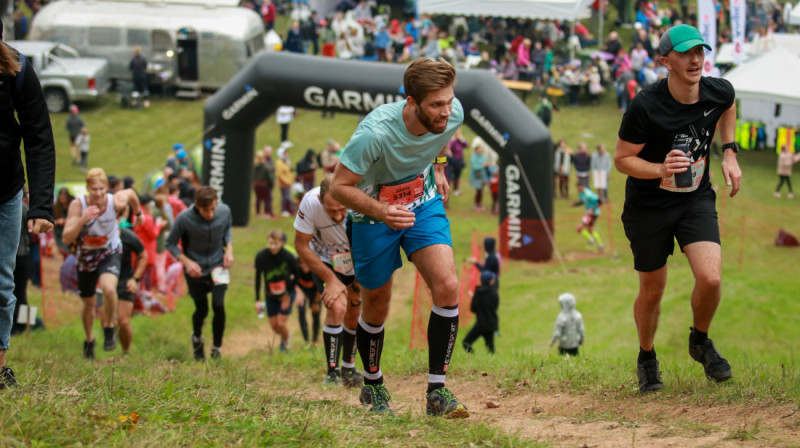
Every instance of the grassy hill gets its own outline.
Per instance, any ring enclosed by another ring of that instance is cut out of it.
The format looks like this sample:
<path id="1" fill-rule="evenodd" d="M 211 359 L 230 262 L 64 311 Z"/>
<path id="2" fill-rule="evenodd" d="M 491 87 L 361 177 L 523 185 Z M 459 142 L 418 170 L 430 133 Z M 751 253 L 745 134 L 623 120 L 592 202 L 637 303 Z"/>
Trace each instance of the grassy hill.
<path id="1" fill-rule="evenodd" d="M 8 360 L 23 386 L 0 393 L 0 446 L 125 446 L 582 446 L 786 446 L 797 445 L 799 385 L 798 360 L 800 282 L 796 276 L 798 251 L 772 245 L 779 227 L 800 235 L 800 209 L 795 202 L 773 198 L 776 157 L 774 152 L 740 154 L 744 175 L 742 192 L 731 200 L 721 187 L 717 202 L 723 234 L 723 299 L 709 334 L 733 366 L 734 380 L 720 385 L 709 383 L 687 353 L 692 275 L 687 262 L 679 253 L 669 259 L 669 275 L 656 342 L 667 388 L 657 395 L 639 397 L 635 381 L 636 331 L 631 312 L 638 285 L 620 219 L 625 177 L 613 171 L 610 182 L 611 208 L 604 209 L 598 228 L 610 247 L 599 255 L 574 231 L 582 212 L 563 199 L 555 201 L 555 242 L 565 262 L 532 263 L 504 260 L 500 311 L 501 335 L 497 340 L 497 354 L 491 357 L 479 342 L 473 356 L 456 349 L 449 374 L 449 385 L 474 413 L 468 421 L 450 422 L 422 417 L 427 353 L 409 348 L 413 271 L 409 265 L 398 271 L 382 366 L 398 414 L 392 418 L 365 417 L 355 391 L 322 388 L 322 348 L 303 348 L 294 316 L 293 350 L 282 355 L 266 321 L 257 318 L 253 309 L 253 259 L 273 227 L 293 235 L 291 219 L 253 219 L 248 227 L 234 229 L 235 265 L 226 301 L 228 321 L 222 362 L 191 362 L 190 333 L 191 298 L 180 299 L 177 311 L 163 316 L 134 318 L 134 344 L 129 357 L 99 351 L 96 363 L 82 360 L 79 298 L 57 292 L 57 260 L 46 260 L 47 331 L 13 338 Z M 112 96 L 81 110 L 92 138 L 89 166 L 104 166 L 108 173 L 134 176 L 139 183 L 147 172 L 163 164 L 174 142 L 198 143 L 202 125 L 202 103 L 156 98 L 148 110 L 122 110 Z M 605 143 L 612 153 L 621 116 L 609 92 L 599 106 L 563 107 L 551 127 L 555 138 L 565 138 L 570 145 Z M 307 148 L 322 149 L 329 137 L 345 143 L 357 124 L 358 116 L 337 114 L 335 119 L 321 119 L 319 112 L 301 110 L 290 128 L 291 158 L 298 161 Z M 547 346 L 559 308 L 556 297 L 567 290 L 575 295 L 587 326 L 587 339 L 579 358 L 560 358 Z M 452 198 L 449 212 L 457 261 L 469 256 L 471 234 L 497 235 L 497 217 L 472 211 L 472 190 L 466 185 L 461 196 Z M 70 164 L 64 114 L 52 115 L 58 155 L 57 180 L 82 180 L 82 174 Z M 278 145 L 279 127 L 272 118 L 259 127 L 256 146 Z M 42 292 L 30 286 L 31 303 L 42 306 Z M 719 160 L 711 160 L 715 184 L 720 181 Z M 488 409 L 487 400 L 501 407 Z"/>

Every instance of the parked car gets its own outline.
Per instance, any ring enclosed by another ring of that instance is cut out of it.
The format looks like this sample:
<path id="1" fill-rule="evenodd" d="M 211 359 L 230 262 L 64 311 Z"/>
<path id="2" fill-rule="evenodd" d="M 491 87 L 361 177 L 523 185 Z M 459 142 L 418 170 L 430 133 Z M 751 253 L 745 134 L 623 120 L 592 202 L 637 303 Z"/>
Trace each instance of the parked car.
<path id="1" fill-rule="evenodd" d="M 16 49 L 26 57 L 28 63 L 32 65 L 40 80 L 48 110 L 52 113 L 65 111 L 72 102 L 95 101 L 109 90 L 111 86 L 109 75 L 108 63 L 105 59 L 97 58 L 82 58 L 76 50 L 66 45 L 54 42 L 30 41 L 12 41 L 7 44 Z"/>

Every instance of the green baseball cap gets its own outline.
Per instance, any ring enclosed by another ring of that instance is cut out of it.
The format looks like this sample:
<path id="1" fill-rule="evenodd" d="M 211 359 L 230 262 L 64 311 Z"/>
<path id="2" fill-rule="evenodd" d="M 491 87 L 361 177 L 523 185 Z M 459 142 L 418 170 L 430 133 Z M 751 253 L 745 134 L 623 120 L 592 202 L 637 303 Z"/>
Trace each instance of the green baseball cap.
<path id="1" fill-rule="evenodd" d="M 685 52 L 699 45 L 704 46 L 708 51 L 712 50 L 711 46 L 705 43 L 699 30 L 691 25 L 681 24 L 668 29 L 663 35 L 659 43 L 658 51 L 661 56 L 666 56 L 670 51 Z"/>

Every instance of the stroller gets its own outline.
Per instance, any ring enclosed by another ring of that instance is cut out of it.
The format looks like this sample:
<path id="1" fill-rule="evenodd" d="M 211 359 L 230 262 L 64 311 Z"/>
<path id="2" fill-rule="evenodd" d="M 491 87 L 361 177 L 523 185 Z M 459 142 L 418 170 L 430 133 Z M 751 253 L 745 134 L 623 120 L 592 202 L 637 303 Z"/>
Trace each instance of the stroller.
<path id="1" fill-rule="evenodd" d="M 142 97 L 140 92 L 134 90 L 134 85 L 132 82 L 124 81 L 119 81 L 117 85 L 120 99 L 120 104 L 123 109 L 127 108 L 142 109 Z"/>

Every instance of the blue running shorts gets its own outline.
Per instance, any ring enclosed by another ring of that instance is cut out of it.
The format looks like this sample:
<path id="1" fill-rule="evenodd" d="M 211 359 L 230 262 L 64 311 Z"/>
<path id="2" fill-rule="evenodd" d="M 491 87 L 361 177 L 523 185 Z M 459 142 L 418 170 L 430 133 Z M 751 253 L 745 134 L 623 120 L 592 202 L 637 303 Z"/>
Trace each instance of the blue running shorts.
<path id="1" fill-rule="evenodd" d="M 414 210 L 416 217 L 414 227 L 398 230 L 392 229 L 382 222 L 372 224 L 347 221 L 348 236 L 350 240 L 357 281 L 366 289 L 377 289 L 389 281 L 394 271 L 402 266 L 399 248 L 403 248 L 407 258 L 416 251 L 425 247 L 437 244 L 445 244 L 452 247 L 452 241 L 449 222 L 444 209 L 441 196 L 437 196 Z"/>

